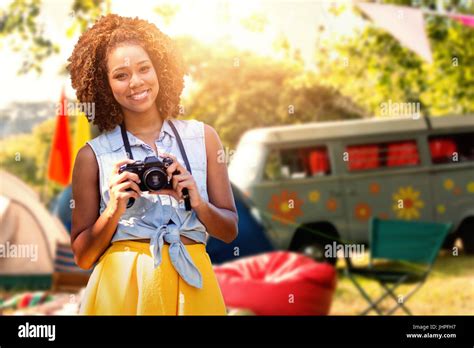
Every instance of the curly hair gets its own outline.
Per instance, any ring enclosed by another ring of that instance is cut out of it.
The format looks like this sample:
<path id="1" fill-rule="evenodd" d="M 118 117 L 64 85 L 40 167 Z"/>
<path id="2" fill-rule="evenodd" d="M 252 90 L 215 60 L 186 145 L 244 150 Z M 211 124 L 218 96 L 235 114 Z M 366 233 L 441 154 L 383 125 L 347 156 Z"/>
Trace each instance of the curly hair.
<path id="1" fill-rule="evenodd" d="M 123 121 L 123 114 L 120 106 L 114 97 L 108 81 L 107 68 L 107 56 L 111 49 L 125 43 L 139 44 L 148 54 L 156 71 L 160 87 L 156 101 L 161 118 L 178 117 L 180 96 L 184 86 L 184 77 L 185 71 L 182 58 L 171 39 L 153 24 L 141 19 L 124 17 L 113 14 L 109 14 L 98 19 L 92 27 L 82 34 L 74 48 L 67 67 L 71 76 L 72 86 L 76 91 L 76 95 L 80 103 L 95 103 L 95 114 L 92 122 L 97 125 L 100 132 L 111 130 Z"/>

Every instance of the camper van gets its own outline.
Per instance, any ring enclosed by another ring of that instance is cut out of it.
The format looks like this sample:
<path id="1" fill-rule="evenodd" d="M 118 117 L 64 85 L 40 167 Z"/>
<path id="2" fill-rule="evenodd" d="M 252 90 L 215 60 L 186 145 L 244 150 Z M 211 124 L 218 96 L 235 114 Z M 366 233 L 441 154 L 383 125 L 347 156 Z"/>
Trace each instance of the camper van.
<path id="1" fill-rule="evenodd" d="M 468 116 L 379 118 L 345 121 L 313 123 L 265 128 L 250 130 L 242 136 L 229 167 L 230 180 L 258 207 L 260 213 L 270 226 L 268 236 L 278 249 L 308 252 L 317 259 L 324 259 L 324 246 L 338 242 L 364 244 L 368 242 L 370 218 L 452 222 L 455 227 L 444 245 L 449 247 L 456 238 L 461 237 L 466 253 L 474 253 L 474 114 Z M 334 257 L 326 257 L 326 261 L 334 263 Z"/>

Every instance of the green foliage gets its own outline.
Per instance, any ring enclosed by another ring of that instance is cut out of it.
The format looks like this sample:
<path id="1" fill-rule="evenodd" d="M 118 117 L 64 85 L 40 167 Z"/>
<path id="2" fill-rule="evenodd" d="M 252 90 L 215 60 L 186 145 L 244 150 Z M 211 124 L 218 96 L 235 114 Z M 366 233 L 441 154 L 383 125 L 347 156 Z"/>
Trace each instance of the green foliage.
<path id="1" fill-rule="evenodd" d="M 14 135 L 0 141 L 0 168 L 1 168 L 17 176 L 21 179 L 26 182 L 40 194 L 45 202 L 49 202 L 52 198 L 60 192 L 63 187 L 50 181 L 46 187 L 44 184 L 47 179 L 47 169 L 49 152 L 55 127 L 55 117 L 45 121 L 34 128 L 31 134 Z"/>
<path id="2" fill-rule="evenodd" d="M 426 81 L 427 87 L 421 97 L 424 103 L 431 106 L 431 115 L 461 114 L 474 112 L 474 43 L 474 29 L 466 27 L 454 21 L 448 21 L 437 18 L 433 18 L 428 24 L 429 31 L 432 38 L 432 45 L 434 53 L 434 64 L 428 70 L 426 76 Z"/>
<path id="3" fill-rule="evenodd" d="M 74 1 L 71 7 L 71 10 L 68 15 L 73 20 L 71 25 L 66 33 L 69 38 L 72 38 L 77 32 L 82 33 L 102 15 L 105 8 L 105 13 L 109 12 L 110 5 L 110 1 L 98 0 L 74 0 Z"/>
<path id="4" fill-rule="evenodd" d="M 324 43 L 319 47 L 316 62 L 319 68 L 322 82 L 336 88 L 346 95 L 350 95 L 355 101 L 374 115 L 380 115 L 380 104 L 391 100 L 395 102 L 419 102 L 423 113 L 429 115 L 465 114 L 474 112 L 474 67 L 474 45 L 468 43 L 474 42 L 474 30 L 448 18 L 427 15 L 426 30 L 430 40 L 434 63 L 430 65 L 421 60 L 416 54 L 400 45 L 398 41 L 381 29 L 370 26 L 351 38 Z M 458 6 L 459 10 L 472 11 L 472 7 L 462 7 L 460 2 Z M 410 1 L 390 1 L 394 3 L 408 5 Z M 430 5 L 433 1 L 424 1 L 424 5 Z M 458 3 L 453 1 L 451 5 Z M 331 54 L 337 58 L 331 58 Z"/>
<path id="5" fill-rule="evenodd" d="M 170 25 L 173 20 L 178 12 L 180 8 L 179 5 L 161 4 L 155 8 L 154 12 L 161 16 L 165 25 Z"/>
<path id="6" fill-rule="evenodd" d="M 184 102 L 187 116 L 199 119 L 211 125 L 217 129 L 224 143 L 229 146 L 235 146 L 239 138 L 246 130 L 258 127 L 309 122 L 313 121 L 362 117 L 362 110 L 351 101 L 332 88 L 322 87 L 318 84 L 317 76 L 305 70 L 300 60 L 273 60 L 267 57 L 263 57 L 222 44 L 209 47 L 199 43 L 190 38 L 180 38 L 178 42 L 195 85 L 194 89 Z"/>
<path id="7" fill-rule="evenodd" d="M 15 52 L 21 52 L 23 56 L 22 66 L 17 73 L 24 74 L 34 71 L 38 74 L 42 74 L 42 65 L 48 58 L 55 54 L 59 53 L 60 49 L 59 45 L 55 43 L 44 35 L 43 29 L 44 24 L 41 20 L 41 0 L 13 0 L 6 10 L 0 9 L 0 38 L 6 41 L 9 47 Z M 72 20 L 71 26 L 67 29 L 66 34 L 70 38 L 75 34 L 84 32 L 102 13 L 107 12 L 110 7 L 110 0 L 74 0 L 71 7 L 71 11 L 68 15 Z M 62 73 L 65 73 L 63 66 Z"/>
<path id="8" fill-rule="evenodd" d="M 262 13 L 254 13 L 248 17 L 241 20 L 241 23 L 243 27 L 252 32 L 259 33 L 263 32 L 268 23 L 269 22 L 267 17 Z"/>
<path id="9" fill-rule="evenodd" d="M 39 75 L 42 71 L 42 63 L 51 55 L 59 52 L 59 47 L 43 35 L 43 30 L 42 25 L 38 20 L 40 13 L 41 0 L 15 0 L 9 5 L 8 10 L 0 9 L 0 38 L 6 41 L 13 51 L 20 52 L 24 55 L 23 63 L 19 71 L 20 74 L 24 74 L 30 71 L 36 71 Z"/>

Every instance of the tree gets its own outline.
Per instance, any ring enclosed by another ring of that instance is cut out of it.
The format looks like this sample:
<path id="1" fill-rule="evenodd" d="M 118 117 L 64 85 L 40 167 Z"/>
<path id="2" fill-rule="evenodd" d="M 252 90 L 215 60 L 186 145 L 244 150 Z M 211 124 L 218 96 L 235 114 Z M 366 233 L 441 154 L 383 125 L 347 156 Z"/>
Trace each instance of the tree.
<path id="1" fill-rule="evenodd" d="M 27 183 L 34 189 L 41 194 L 43 199 L 48 202 L 63 189 L 61 186 L 52 182 L 47 187 L 42 184 L 47 180 L 46 175 L 49 151 L 56 120 L 52 118 L 47 120 L 36 126 L 30 134 L 22 134 L 9 137 L 0 141 L 0 167 L 17 176 Z"/>
<path id="2" fill-rule="evenodd" d="M 35 71 L 40 75 L 42 71 L 42 65 L 49 57 L 60 52 L 60 46 L 45 36 L 43 27 L 45 26 L 40 19 L 42 0 L 13 0 L 7 9 L 0 9 L 0 38 L 6 40 L 8 44 L 14 51 L 23 53 L 24 58 L 18 74 L 25 74 L 31 71 Z M 71 38 L 77 31 L 84 32 L 90 24 L 94 22 L 102 13 L 107 13 L 110 8 L 110 0 L 74 0 L 69 15 L 72 20 L 72 23 L 66 34 Z M 63 68 L 61 73 L 66 73 Z"/>
<path id="3" fill-rule="evenodd" d="M 184 102 L 186 116 L 200 119 L 218 129 L 221 137 L 226 145 L 234 147 L 242 133 L 251 128 L 326 120 L 362 117 L 363 111 L 348 98 L 343 96 L 333 88 L 320 86 L 316 75 L 305 70 L 300 60 L 275 60 L 268 57 L 259 56 L 247 51 L 241 51 L 224 43 L 210 47 L 200 43 L 191 38 L 178 38 L 178 44 L 183 52 L 190 75 L 194 82 L 194 88 Z"/>
<path id="4" fill-rule="evenodd" d="M 427 31 L 431 44 L 434 62 L 432 65 L 426 64 L 414 53 L 401 46 L 394 38 L 382 30 L 371 26 L 350 38 L 324 43 L 318 49 L 319 55 L 315 58 L 320 71 L 321 82 L 336 88 L 346 95 L 350 95 L 356 103 L 367 109 L 372 115 L 380 115 L 380 104 L 388 101 L 420 103 L 423 114 L 432 115 L 465 114 L 474 112 L 474 64 L 474 45 L 467 44 L 474 41 L 474 30 L 447 18 L 436 16 L 426 16 Z M 457 5 L 457 11 L 463 11 L 467 13 L 474 13 L 472 2 L 449 1 L 448 5 L 453 6 Z M 403 5 L 412 5 L 410 0 L 384 1 Z M 421 5 L 425 6 L 434 5 L 434 1 L 423 1 Z M 335 58 L 330 58 L 334 51 L 338 54 Z"/>

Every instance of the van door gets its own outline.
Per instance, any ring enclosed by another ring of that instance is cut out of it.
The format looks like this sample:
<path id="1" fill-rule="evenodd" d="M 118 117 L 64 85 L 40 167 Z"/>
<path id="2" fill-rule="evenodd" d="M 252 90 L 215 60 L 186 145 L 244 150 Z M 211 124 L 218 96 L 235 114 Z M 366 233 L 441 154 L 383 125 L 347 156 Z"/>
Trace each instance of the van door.
<path id="1" fill-rule="evenodd" d="M 428 137 L 428 141 L 431 165 L 432 166 L 431 177 L 435 211 L 435 221 L 442 222 L 452 222 L 456 228 L 465 219 L 470 216 L 474 216 L 474 132 L 467 132 L 461 129 L 458 133 L 450 132 L 439 133 Z M 459 231 L 465 246 L 469 239 L 463 236 L 464 231 Z M 472 243 L 472 248 L 474 251 L 474 237 L 471 237 Z"/>
<path id="2" fill-rule="evenodd" d="M 368 242 L 369 236 L 369 221 L 371 217 L 386 219 L 417 220 L 432 220 L 433 214 L 429 175 L 429 167 L 421 165 L 420 157 L 416 137 L 399 139 L 387 142 L 351 143 L 345 145 L 344 160 L 346 164 L 346 174 L 344 178 L 345 196 L 350 232 L 352 240 L 358 242 Z"/>
<path id="3" fill-rule="evenodd" d="M 298 146 L 273 148 L 268 150 L 265 163 L 260 181 L 253 186 L 252 195 L 254 202 L 260 210 L 264 212 L 271 222 L 273 229 L 277 234 L 278 244 L 280 248 L 288 248 L 296 231 L 301 225 L 320 222 L 327 222 L 334 225 L 336 229 L 341 228 L 344 224 L 344 204 L 341 180 L 333 176 L 333 171 L 327 145 L 322 144 L 311 146 Z M 307 233 L 319 233 L 308 229 Z"/>

